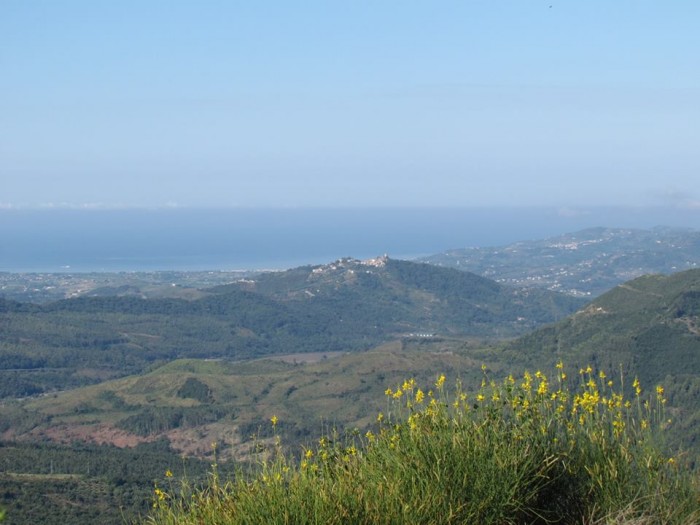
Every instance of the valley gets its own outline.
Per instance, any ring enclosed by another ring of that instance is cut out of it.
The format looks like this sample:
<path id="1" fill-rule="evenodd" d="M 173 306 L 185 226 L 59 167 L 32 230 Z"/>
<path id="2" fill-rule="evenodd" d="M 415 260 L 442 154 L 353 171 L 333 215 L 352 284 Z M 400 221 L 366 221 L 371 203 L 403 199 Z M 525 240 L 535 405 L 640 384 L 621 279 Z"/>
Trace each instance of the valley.
<path id="1" fill-rule="evenodd" d="M 384 392 L 412 377 L 419 385 L 432 385 L 441 374 L 474 393 L 485 380 L 500 381 L 510 374 L 541 370 L 549 374 L 561 362 L 576 389 L 580 370 L 590 365 L 607 373 L 629 395 L 634 396 L 633 382 L 639 380 L 646 392 L 662 385 L 669 404 L 662 446 L 675 451 L 691 469 L 700 458 L 700 269 L 670 273 L 639 276 L 597 296 L 592 302 L 540 286 L 506 285 L 468 271 L 383 257 L 366 260 L 344 258 L 330 263 L 262 273 L 143 276 L 125 275 L 83 276 L 93 288 L 75 297 L 28 302 L 6 297 L 0 300 L 0 506 L 9 509 L 8 523 L 51 523 L 33 502 L 37 494 L 51 494 L 46 501 L 56 522 L 93 523 L 95 509 L 102 509 L 104 523 L 121 523 L 120 507 L 128 517 L 146 512 L 154 483 L 163 483 L 166 469 L 203 483 L 213 461 L 220 465 L 222 476 L 253 465 L 280 441 L 292 456 L 314 444 L 321 434 L 362 435 L 392 409 Z M 576 273 L 583 263 L 563 259 L 559 265 Z M 100 494 L 105 507 L 86 494 Z M 678 264 L 671 255 L 656 258 Z"/>

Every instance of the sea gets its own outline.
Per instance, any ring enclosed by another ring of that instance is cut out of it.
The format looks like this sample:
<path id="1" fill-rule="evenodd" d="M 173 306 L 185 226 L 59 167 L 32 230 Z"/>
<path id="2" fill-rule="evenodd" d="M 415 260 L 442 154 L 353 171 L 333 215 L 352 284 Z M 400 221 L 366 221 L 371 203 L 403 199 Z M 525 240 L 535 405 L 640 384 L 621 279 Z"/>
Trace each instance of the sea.
<path id="1" fill-rule="evenodd" d="M 0 209 L 0 271 L 46 273 L 239 270 L 277 270 L 309 264 L 323 264 L 343 257 L 370 258 L 385 254 L 395 258 L 412 259 L 458 248 L 499 246 L 525 240 L 541 239 L 592 227 L 650 228 L 660 226 L 700 229 L 700 209 L 659 207 L 621 208 L 471 208 L 408 208 L 162 209 L 79 210 L 71 209 Z"/>

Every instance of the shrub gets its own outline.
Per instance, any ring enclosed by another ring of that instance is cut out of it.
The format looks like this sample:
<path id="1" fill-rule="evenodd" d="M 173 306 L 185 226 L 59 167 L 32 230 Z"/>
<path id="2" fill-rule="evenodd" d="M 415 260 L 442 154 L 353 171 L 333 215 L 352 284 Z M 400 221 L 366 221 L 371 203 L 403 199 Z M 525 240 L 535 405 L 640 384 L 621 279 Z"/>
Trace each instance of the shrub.
<path id="1" fill-rule="evenodd" d="M 459 383 L 449 392 L 441 375 L 430 389 L 421 389 L 413 379 L 386 390 L 387 414 L 378 414 L 376 426 L 362 435 L 357 431 L 341 439 L 330 433 L 295 461 L 284 454 L 278 437 L 271 455 L 261 456 L 259 469 L 223 483 L 214 469 L 207 487 L 190 487 L 185 480 L 180 488 L 156 489 L 153 512 L 147 522 L 155 524 L 279 523 L 284 524 L 382 523 L 567 524 L 594 523 L 694 523 L 698 518 L 698 491 L 690 474 L 681 467 L 679 458 L 663 456 L 657 442 L 657 431 L 667 425 L 663 387 L 644 397 L 637 379 L 632 382 L 632 398 L 628 400 L 604 373 L 581 369 L 576 386 L 570 385 L 561 362 L 550 379 L 541 372 L 527 373 L 517 380 L 511 376 L 499 383 L 490 380 L 485 370 L 480 390 L 470 394 Z"/>

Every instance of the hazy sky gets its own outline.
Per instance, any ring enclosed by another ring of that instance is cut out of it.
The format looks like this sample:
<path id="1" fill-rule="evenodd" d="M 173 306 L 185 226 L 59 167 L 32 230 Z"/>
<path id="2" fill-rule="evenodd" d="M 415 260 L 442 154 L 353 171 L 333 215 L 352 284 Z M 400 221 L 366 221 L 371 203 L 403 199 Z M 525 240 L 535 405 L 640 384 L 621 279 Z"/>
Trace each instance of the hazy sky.
<path id="1" fill-rule="evenodd" d="M 0 5 L 0 207 L 62 206 L 348 206 L 673 205 L 700 207 L 700 1 L 614 0 L 307 1 L 1 0 Z"/>

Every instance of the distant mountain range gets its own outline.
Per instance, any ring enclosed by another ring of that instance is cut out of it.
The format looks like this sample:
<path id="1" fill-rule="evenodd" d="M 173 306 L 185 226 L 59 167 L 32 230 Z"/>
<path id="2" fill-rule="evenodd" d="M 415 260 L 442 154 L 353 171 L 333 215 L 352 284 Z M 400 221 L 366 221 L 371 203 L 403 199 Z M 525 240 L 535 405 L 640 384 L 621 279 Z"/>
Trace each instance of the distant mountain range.
<path id="1" fill-rule="evenodd" d="M 700 267 L 700 231 L 658 227 L 650 230 L 607 228 L 592 228 L 543 240 L 524 241 L 496 248 L 482 247 L 456 249 L 419 259 L 423 262 L 468 271 L 493 279 L 499 283 L 549 289 L 580 297 L 595 297 L 628 280 L 650 273 L 670 273 Z"/>

